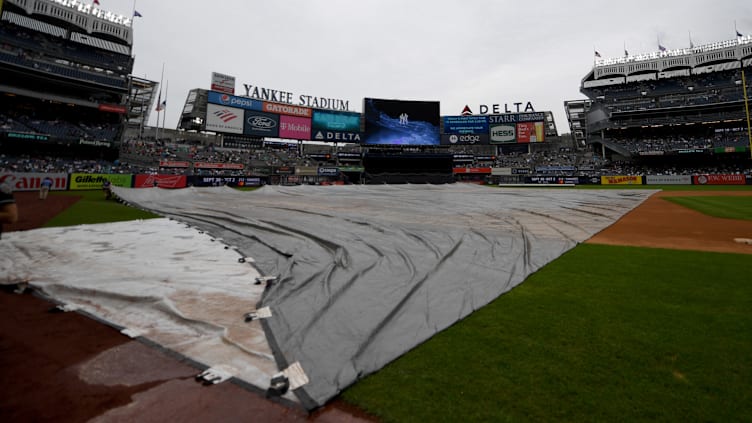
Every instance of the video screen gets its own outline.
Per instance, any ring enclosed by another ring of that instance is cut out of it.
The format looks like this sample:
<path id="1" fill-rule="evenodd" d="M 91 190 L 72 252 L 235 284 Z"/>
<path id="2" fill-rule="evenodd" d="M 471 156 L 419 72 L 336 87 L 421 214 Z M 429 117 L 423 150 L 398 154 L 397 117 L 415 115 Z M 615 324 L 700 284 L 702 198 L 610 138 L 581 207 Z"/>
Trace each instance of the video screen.
<path id="1" fill-rule="evenodd" d="M 440 145 L 440 103 L 436 101 L 411 101 L 364 98 L 365 130 L 363 144 L 378 145 Z"/>

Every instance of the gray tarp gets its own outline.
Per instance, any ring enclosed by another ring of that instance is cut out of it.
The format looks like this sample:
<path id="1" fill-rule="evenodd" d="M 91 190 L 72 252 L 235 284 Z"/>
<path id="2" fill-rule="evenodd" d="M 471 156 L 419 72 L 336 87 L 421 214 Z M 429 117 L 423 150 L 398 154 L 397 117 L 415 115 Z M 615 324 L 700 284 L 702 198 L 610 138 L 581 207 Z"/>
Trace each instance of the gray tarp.
<path id="1" fill-rule="evenodd" d="M 125 201 L 201 228 L 254 259 L 262 274 L 279 276 L 279 281 L 267 288 L 258 307 L 269 306 L 273 315 L 262 323 L 280 369 L 298 361 L 311 382 L 294 391 L 305 407 L 310 409 L 322 405 L 350 384 L 381 367 L 516 286 L 532 273 L 606 227 L 650 196 L 654 191 L 610 190 L 505 189 L 456 184 L 443 186 L 417 185 L 388 186 L 266 187 L 249 193 L 225 188 L 192 188 L 179 190 L 116 188 L 116 194 Z"/>

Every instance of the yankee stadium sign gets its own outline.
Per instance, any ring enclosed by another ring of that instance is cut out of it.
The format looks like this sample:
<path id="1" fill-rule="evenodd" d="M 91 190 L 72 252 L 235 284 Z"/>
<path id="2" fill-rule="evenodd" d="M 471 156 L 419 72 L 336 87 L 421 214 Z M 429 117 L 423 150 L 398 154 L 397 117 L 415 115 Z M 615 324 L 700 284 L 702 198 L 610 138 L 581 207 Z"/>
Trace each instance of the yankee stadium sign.
<path id="1" fill-rule="evenodd" d="M 345 111 L 349 111 L 349 101 L 338 99 L 322 97 L 318 97 L 307 95 L 299 95 L 297 98 L 297 103 L 295 103 L 295 95 L 291 92 L 269 89 L 247 84 L 243 84 L 245 91 L 245 96 L 265 101 L 281 103 L 294 104 L 311 108 L 329 109 Z"/>

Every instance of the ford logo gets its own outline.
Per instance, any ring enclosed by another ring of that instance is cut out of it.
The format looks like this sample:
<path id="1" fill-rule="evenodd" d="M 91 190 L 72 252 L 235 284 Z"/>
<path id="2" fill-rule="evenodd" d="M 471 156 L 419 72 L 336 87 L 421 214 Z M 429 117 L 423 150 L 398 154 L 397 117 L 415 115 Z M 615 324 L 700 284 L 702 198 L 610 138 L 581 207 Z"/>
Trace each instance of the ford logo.
<path id="1" fill-rule="evenodd" d="M 248 123 L 252 128 L 261 129 L 270 129 L 276 127 L 277 125 L 276 121 L 270 118 L 261 116 L 252 116 L 247 119 Z"/>

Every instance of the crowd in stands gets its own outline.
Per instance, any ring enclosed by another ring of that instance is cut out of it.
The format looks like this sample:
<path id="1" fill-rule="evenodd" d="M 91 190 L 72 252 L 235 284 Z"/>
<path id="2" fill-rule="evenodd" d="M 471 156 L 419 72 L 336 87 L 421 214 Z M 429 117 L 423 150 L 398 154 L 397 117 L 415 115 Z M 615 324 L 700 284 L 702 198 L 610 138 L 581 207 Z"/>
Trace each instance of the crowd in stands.
<path id="1" fill-rule="evenodd" d="M 749 147 L 749 142 L 746 131 L 734 131 L 732 132 L 723 132 L 708 136 L 682 136 L 678 135 L 659 138 L 633 138 L 609 139 L 606 141 L 612 141 L 633 153 L 668 152 L 692 149 L 711 149 L 717 147 Z"/>
<path id="2" fill-rule="evenodd" d="M 107 173 L 192 174 L 210 176 L 246 176 L 270 174 L 272 168 L 284 166 L 332 166 L 336 152 L 330 149 L 307 149 L 303 154 L 295 144 L 276 144 L 264 145 L 248 150 L 232 149 L 175 142 L 165 142 L 147 139 L 125 141 L 121 146 L 119 159 L 112 162 L 101 160 L 78 160 L 44 156 L 10 156 L 0 155 L 0 172 L 87 173 Z M 456 153 L 462 155 L 464 159 L 456 161 L 456 166 L 471 167 L 498 167 L 527 169 L 527 174 L 555 174 L 573 176 L 593 176 L 619 174 L 627 175 L 652 174 L 671 175 L 711 173 L 752 174 L 752 165 L 714 165 L 704 166 L 646 165 L 628 161 L 609 161 L 590 151 L 580 151 L 567 147 L 549 148 L 528 152 L 514 152 L 493 156 Z M 700 139 L 653 139 L 634 141 L 634 145 L 649 150 L 672 148 L 708 148 L 707 140 L 713 145 L 713 140 Z M 197 163 L 243 164 L 242 166 L 216 167 L 193 167 Z M 310 156 L 323 153 L 329 154 L 333 159 L 327 161 L 315 160 Z M 736 139 L 741 135 L 732 132 L 730 137 L 724 136 L 723 140 Z M 360 152 L 360 147 L 352 147 L 347 152 Z"/>
<path id="3" fill-rule="evenodd" d="M 0 60 L 29 68 L 53 73 L 72 78 L 123 88 L 127 87 L 127 78 L 131 65 L 130 56 L 101 49 L 95 49 L 64 39 L 65 30 L 48 24 L 45 24 L 50 32 L 62 32 L 57 36 L 34 31 L 3 21 L 0 25 Z"/>
<path id="4" fill-rule="evenodd" d="M 120 125 L 105 123 L 80 122 L 76 123 L 59 119 L 54 119 L 50 120 L 26 115 L 12 116 L 0 114 L 0 132 L 14 132 L 28 134 L 41 134 L 48 136 L 59 138 L 61 140 L 93 140 L 115 142 Z"/>

